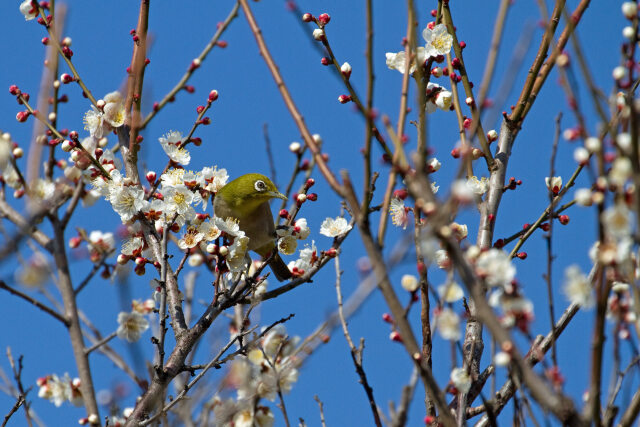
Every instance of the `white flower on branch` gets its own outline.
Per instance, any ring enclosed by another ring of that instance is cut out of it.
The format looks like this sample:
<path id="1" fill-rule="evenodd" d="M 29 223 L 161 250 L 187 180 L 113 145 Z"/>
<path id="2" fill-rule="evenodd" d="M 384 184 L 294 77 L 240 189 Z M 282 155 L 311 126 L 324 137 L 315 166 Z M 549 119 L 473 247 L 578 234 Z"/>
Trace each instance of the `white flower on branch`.
<path id="1" fill-rule="evenodd" d="M 401 51 L 396 53 L 388 52 L 386 54 L 386 64 L 389 69 L 396 70 L 403 74 L 406 69 L 406 55 L 405 51 Z M 422 65 L 427 58 L 425 53 L 425 49 L 422 47 L 418 47 L 416 52 L 417 62 Z M 410 65 L 409 72 L 411 74 L 415 71 L 416 67 L 416 61 L 412 61 Z"/>
<path id="2" fill-rule="evenodd" d="M 548 189 L 555 195 L 559 193 L 562 188 L 562 179 L 559 175 L 555 177 L 545 177 L 545 183 Z"/>
<path id="3" fill-rule="evenodd" d="M 342 235 L 348 232 L 353 226 L 349 225 L 346 219 L 342 217 L 338 217 L 334 219 L 330 218 L 326 218 L 321 225 L 320 234 L 324 235 L 328 237 L 337 237 Z"/>
<path id="4" fill-rule="evenodd" d="M 428 25 L 422 32 L 423 37 L 426 42 L 425 51 L 427 57 L 434 57 L 440 55 L 445 55 L 450 52 L 453 42 L 453 38 L 447 31 L 446 25 L 442 24 L 439 24 L 434 26 Z"/>
<path id="5" fill-rule="evenodd" d="M 234 239 L 234 243 L 228 248 L 229 251 L 226 260 L 231 272 L 237 273 L 243 271 L 245 268 L 248 257 L 246 256 L 248 248 L 249 238 L 240 230 L 238 234 Z"/>
<path id="6" fill-rule="evenodd" d="M 617 157 L 613 162 L 612 166 L 608 174 L 608 178 L 611 183 L 617 186 L 622 187 L 625 183 L 631 176 L 633 172 L 632 164 L 629 158 L 625 157 Z"/>
<path id="7" fill-rule="evenodd" d="M 217 169 L 217 165 L 213 167 L 204 167 L 198 175 L 198 183 L 200 187 L 210 192 L 215 193 L 226 184 L 229 178 L 227 171 L 225 168 Z"/>
<path id="8" fill-rule="evenodd" d="M 292 235 L 286 235 L 278 239 L 278 251 L 286 255 L 291 255 L 296 252 L 297 244 L 297 239 Z"/>
<path id="9" fill-rule="evenodd" d="M 565 269 L 565 281 L 563 290 L 567 298 L 571 303 L 580 305 L 585 308 L 591 308 L 594 304 L 594 297 L 592 291 L 592 286 L 586 275 L 581 272 L 580 268 L 576 265 L 571 265 Z"/>
<path id="10" fill-rule="evenodd" d="M 299 259 L 289 262 L 288 266 L 291 271 L 308 271 L 312 267 L 313 267 L 318 259 L 317 254 L 317 249 L 315 245 L 315 241 L 312 241 L 311 246 L 307 246 L 299 252 Z"/>
<path id="11" fill-rule="evenodd" d="M 134 342 L 140 339 L 142 333 L 146 331 L 149 327 L 149 323 L 144 316 L 135 311 L 130 313 L 124 312 L 120 312 L 117 319 L 119 326 L 117 329 L 117 336 L 121 339 L 123 339 L 129 342 Z"/>
<path id="12" fill-rule="evenodd" d="M 395 197 L 390 201 L 389 211 L 391 215 L 391 218 L 393 225 L 406 229 L 409 222 L 409 217 L 408 213 L 410 209 L 406 208 L 403 200 L 399 198 Z"/>
<path id="13" fill-rule="evenodd" d="M 190 162 L 190 153 L 183 147 L 182 134 L 177 131 L 169 131 L 166 135 L 158 139 L 163 149 L 171 160 L 182 165 L 188 165 Z"/>
<path id="14" fill-rule="evenodd" d="M 489 185 L 489 181 L 487 177 L 482 177 L 479 180 L 476 176 L 472 176 L 466 180 L 466 184 L 473 193 L 477 195 L 482 195 L 488 191 Z"/>
<path id="15" fill-rule="evenodd" d="M 56 407 L 60 407 L 65 401 L 69 401 L 75 406 L 82 406 L 82 396 L 80 390 L 80 380 L 76 377 L 73 381 L 66 372 L 62 378 L 60 378 L 54 374 L 37 379 L 37 385 L 39 386 L 38 397 L 50 400 Z"/>
<path id="16" fill-rule="evenodd" d="M 174 187 L 169 187 L 165 190 L 163 187 L 165 213 L 167 218 L 172 218 L 176 215 L 178 215 L 177 221 L 192 221 L 195 217 L 196 213 L 193 207 L 191 206 L 195 201 L 194 193 L 184 186 L 178 186 Z"/>
<path id="17" fill-rule="evenodd" d="M 455 386 L 459 393 L 467 393 L 471 387 L 472 382 L 470 377 L 465 368 L 456 367 L 451 371 L 450 378 L 454 386 Z"/>
<path id="18" fill-rule="evenodd" d="M 484 278 L 486 284 L 492 287 L 504 287 L 510 285 L 515 277 L 516 269 L 513 265 L 508 254 L 499 249 L 492 248 L 487 251 L 482 253 L 478 258 L 476 265 L 476 273 L 480 276 Z"/>
<path id="19" fill-rule="evenodd" d="M 445 308 L 436 313 L 435 320 L 436 327 L 443 339 L 456 341 L 461 338 L 460 323 L 460 318 L 454 311 L 449 308 Z"/>
<path id="20" fill-rule="evenodd" d="M 602 214 L 601 219 L 607 233 L 615 238 L 621 239 L 630 235 L 631 231 L 631 212 L 624 203 L 619 202 L 605 210 Z"/>
<path id="21" fill-rule="evenodd" d="M 109 198 L 113 208 L 120 216 L 123 223 L 130 221 L 139 212 L 146 207 L 148 203 L 144 198 L 144 190 L 137 186 L 132 185 L 130 186 L 121 185 L 111 187 Z"/>
<path id="22" fill-rule="evenodd" d="M 401 281 L 401 285 L 403 289 L 409 292 L 415 292 L 420 287 L 420 283 L 416 276 L 408 274 L 406 274 L 402 276 Z"/>
<path id="23" fill-rule="evenodd" d="M 192 225 L 188 227 L 185 233 L 182 237 L 178 242 L 179 249 L 185 250 L 193 248 L 205 238 L 205 234 L 199 230 L 199 228 Z"/>
<path id="24" fill-rule="evenodd" d="M 444 302 L 451 303 L 461 300 L 465 296 L 462 288 L 456 281 L 452 281 L 439 286 L 438 287 L 438 295 L 442 298 Z"/>
<path id="25" fill-rule="evenodd" d="M 31 0 L 23 0 L 19 7 L 20 12 L 24 15 L 26 21 L 35 19 L 38 15 L 38 7 L 34 6 L 35 2 Z"/>

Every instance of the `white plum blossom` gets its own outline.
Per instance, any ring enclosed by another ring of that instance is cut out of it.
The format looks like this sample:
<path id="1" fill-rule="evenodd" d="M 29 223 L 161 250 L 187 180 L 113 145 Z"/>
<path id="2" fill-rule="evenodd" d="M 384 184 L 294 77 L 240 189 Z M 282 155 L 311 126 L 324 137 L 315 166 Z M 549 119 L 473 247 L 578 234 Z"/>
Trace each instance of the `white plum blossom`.
<path id="1" fill-rule="evenodd" d="M 545 183 L 547 187 L 552 193 L 557 194 L 559 193 L 562 187 L 562 179 L 559 175 L 555 177 L 545 177 Z"/>
<path id="2" fill-rule="evenodd" d="M 441 167 L 441 163 L 438 159 L 434 157 L 427 160 L 427 167 L 429 172 L 434 172 L 438 171 Z"/>
<path id="3" fill-rule="evenodd" d="M 311 231 L 309 227 L 305 218 L 297 218 L 294 224 L 293 231 L 293 236 L 300 240 L 304 240 L 309 236 Z"/>
<path id="4" fill-rule="evenodd" d="M 563 288 L 564 293 L 569 301 L 574 304 L 578 304 L 585 308 L 589 308 L 593 306 L 595 301 L 592 290 L 592 286 L 588 278 L 580 269 L 577 265 L 571 265 L 565 269 L 565 280 Z"/>
<path id="5" fill-rule="evenodd" d="M 182 140 L 182 133 L 177 131 L 169 131 L 166 135 L 158 139 L 163 149 L 171 160 L 182 165 L 188 165 L 191 159 L 190 154 L 183 146 L 184 144 Z"/>
<path id="6" fill-rule="evenodd" d="M 427 96 L 427 101 L 425 106 L 426 110 L 425 110 L 428 114 L 435 112 L 439 108 L 445 111 L 449 111 L 452 104 L 453 98 L 452 92 L 447 90 L 441 86 L 435 83 L 429 82 L 426 90 Z"/>
<path id="7" fill-rule="evenodd" d="M 124 100 L 122 96 L 117 90 L 106 95 L 103 99 L 105 103 L 104 108 L 103 106 L 104 119 L 111 127 L 118 128 L 124 124 L 125 116 Z"/>
<path id="8" fill-rule="evenodd" d="M 130 221 L 136 215 L 145 208 L 148 203 L 144 198 L 144 190 L 138 186 L 129 186 L 121 185 L 112 187 L 109 198 L 113 208 L 120 216 L 123 223 Z"/>
<path id="9" fill-rule="evenodd" d="M 163 187 L 164 203 L 165 211 L 167 218 L 173 218 L 173 216 L 177 214 L 179 218 L 185 221 L 192 221 L 195 217 L 196 214 L 194 208 L 191 206 L 194 202 L 195 198 L 194 193 L 184 186 L 177 186 L 175 187 L 169 187 L 165 190 Z"/>
<path id="10" fill-rule="evenodd" d="M 460 318 L 454 311 L 449 308 L 444 308 L 436 314 L 435 320 L 437 331 L 439 332 L 443 339 L 456 341 L 461 338 L 460 323 Z"/>
<path id="11" fill-rule="evenodd" d="M 286 255 L 292 255 L 295 251 L 297 247 L 297 238 L 292 235 L 286 235 L 278 239 L 278 251 Z"/>
<path id="12" fill-rule="evenodd" d="M 470 376 L 465 368 L 455 367 L 450 374 L 450 378 L 454 386 L 455 386 L 459 393 L 467 393 L 471 387 L 472 382 Z"/>
<path id="13" fill-rule="evenodd" d="M 629 236 L 631 232 L 630 211 L 624 203 L 619 202 L 610 207 L 602 213 L 601 219 L 607 233 L 612 236 L 619 239 Z"/>
<path id="14" fill-rule="evenodd" d="M 464 297 L 464 293 L 462 288 L 456 281 L 452 281 L 439 286 L 438 287 L 438 293 L 445 303 L 452 303 L 460 300 Z"/>
<path id="15" fill-rule="evenodd" d="M 392 223 L 396 226 L 406 229 L 409 222 L 408 210 L 405 206 L 404 202 L 401 198 L 394 197 L 390 203 L 389 210 L 391 217 Z"/>
<path id="16" fill-rule="evenodd" d="M 229 178 L 227 171 L 225 168 L 217 169 L 217 165 L 213 167 L 204 167 L 198 175 L 198 183 L 200 187 L 210 192 L 215 193 L 226 184 Z"/>
<path id="17" fill-rule="evenodd" d="M 485 283 L 492 287 L 502 287 L 510 285 L 515 277 L 516 269 L 513 265 L 508 254 L 501 250 L 496 248 L 492 248 L 487 251 L 480 254 L 476 263 L 476 270 L 477 274 L 485 279 Z"/>
<path id="18" fill-rule="evenodd" d="M 247 262 L 247 254 L 249 239 L 243 231 L 239 231 L 237 236 L 234 237 L 234 242 L 228 249 L 229 251 L 226 260 L 231 272 L 237 273 L 245 270 Z"/>
<path id="19" fill-rule="evenodd" d="M 613 162 L 611 169 L 608 174 L 608 178 L 611 183 L 622 187 L 625 183 L 631 176 L 633 172 L 631 160 L 626 157 L 617 157 Z"/>
<path id="20" fill-rule="evenodd" d="M 348 224 L 347 220 L 343 217 L 338 217 L 334 219 L 327 217 L 321 225 L 320 230 L 320 234 L 324 235 L 328 237 L 337 237 L 342 235 L 346 233 L 351 230 L 352 226 Z"/>
<path id="21" fill-rule="evenodd" d="M 408 274 L 406 274 L 402 276 L 401 281 L 401 285 L 403 289 L 409 292 L 415 292 L 420 287 L 420 283 L 416 276 Z"/>
<path id="22" fill-rule="evenodd" d="M 124 106 L 124 102 L 120 93 L 115 91 L 106 95 L 99 105 L 103 103 L 102 109 L 99 109 L 92 105 L 90 110 L 85 113 L 83 120 L 85 130 L 89 131 L 91 136 L 97 140 L 114 129 L 123 125 L 125 115 Z"/>
<path id="23" fill-rule="evenodd" d="M 213 223 L 209 221 L 204 221 L 206 222 L 201 223 L 198 228 L 199 232 L 203 233 L 204 237 L 203 238 L 204 240 L 209 242 L 213 241 L 218 238 L 221 234 L 221 230 Z"/>
<path id="24" fill-rule="evenodd" d="M 55 194 L 56 190 L 56 186 L 53 182 L 42 180 L 44 179 L 38 179 L 30 186 L 30 190 L 29 194 L 31 197 L 40 201 L 47 201 L 52 199 Z"/>
<path id="25" fill-rule="evenodd" d="M 215 226 L 222 232 L 230 236 L 239 236 L 241 232 L 244 236 L 244 232 L 240 231 L 239 225 L 239 221 L 237 219 L 229 217 L 225 219 L 220 218 L 215 216 L 214 221 Z"/>
<path id="26" fill-rule="evenodd" d="M 466 184 L 473 193 L 477 195 L 482 195 L 487 192 L 489 186 L 489 182 L 488 178 L 482 176 L 480 180 L 475 176 L 471 176 L 471 177 L 467 179 Z"/>
<path id="27" fill-rule="evenodd" d="M 317 249 L 315 245 L 315 241 L 312 241 L 311 247 L 307 245 L 304 249 L 299 251 L 299 259 L 289 262 L 288 267 L 291 271 L 297 270 L 300 271 L 308 271 L 315 263 L 318 259 L 317 253 Z"/>
<path id="28" fill-rule="evenodd" d="M 463 179 L 459 179 L 454 181 L 451 187 L 451 191 L 452 195 L 456 198 L 458 202 L 463 204 L 470 203 L 474 200 L 475 194 L 471 186 L 467 184 L 469 182 Z"/>
<path id="29" fill-rule="evenodd" d="M 50 400 L 56 407 L 60 407 L 67 400 L 75 406 L 82 406 L 82 396 L 80 390 L 80 379 L 78 378 L 71 379 L 67 373 L 61 378 L 54 374 L 37 379 L 37 385 L 39 386 L 38 397 Z"/>
<path id="30" fill-rule="evenodd" d="M 396 70 L 403 74 L 406 69 L 406 55 L 405 51 L 401 51 L 396 53 L 388 52 L 386 54 L 386 64 L 389 69 Z M 417 61 L 413 61 L 410 65 L 409 72 L 411 74 L 415 71 L 416 67 L 416 62 L 423 65 L 427 58 L 424 47 L 417 47 L 416 53 Z"/>
<path id="31" fill-rule="evenodd" d="M 590 189 L 586 188 L 580 188 L 575 191 L 574 195 L 574 199 L 575 199 L 577 204 L 583 206 L 591 206 L 593 202 L 592 199 L 592 192 Z"/>
<path id="32" fill-rule="evenodd" d="M 442 269 L 447 269 L 451 267 L 451 262 L 448 253 L 445 249 L 438 249 L 435 253 L 435 257 L 434 259 L 438 267 Z"/>
<path id="33" fill-rule="evenodd" d="M 26 21 L 35 19 L 38 15 L 38 7 L 33 5 L 38 3 L 31 0 L 23 0 L 19 7 L 20 12 L 24 15 Z"/>
<path id="34" fill-rule="evenodd" d="M 205 233 L 201 232 L 199 228 L 192 225 L 188 227 L 182 238 L 178 241 L 178 245 L 180 249 L 185 250 L 193 248 L 205 238 Z"/>
<path id="35" fill-rule="evenodd" d="M 129 313 L 125 312 L 120 312 L 117 319 L 119 326 L 117 329 L 117 336 L 121 339 L 123 339 L 129 342 L 134 342 L 140 339 L 142 333 L 146 331 L 149 327 L 149 323 L 144 316 L 139 313 L 134 311 Z"/>
<path id="36" fill-rule="evenodd" d="M 445 55 L 450 52 L 453 42 L 453 38 L 447 31 L 446 25 L 442 24 L 437 24 L 431 30 L 428 25 L 422 32 L 422 36 L 426 42 L 425 51 L 427 57 L 434 57 L 440 55 Z"/>

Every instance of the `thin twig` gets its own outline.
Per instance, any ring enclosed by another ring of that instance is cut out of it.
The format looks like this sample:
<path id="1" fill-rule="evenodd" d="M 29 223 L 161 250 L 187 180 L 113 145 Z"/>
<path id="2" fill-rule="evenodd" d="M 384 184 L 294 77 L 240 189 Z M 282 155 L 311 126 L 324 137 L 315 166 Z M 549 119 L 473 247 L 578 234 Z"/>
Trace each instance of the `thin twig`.
<path id="1" fill-rule="evenodd" d="M 85 349 L 85 353 L 88 355 L 89 354 L 93 351 L 99 348 L 117 336 L 117 331 L 115 331 L 110 334 L 97 342 L 93 345 L 92 346 Z"/>
<path id="2" fill-rule="evenodd" d="M 322 402 L 317 395 L 314 395 L 314 400 L 318 403 L 320 415 L 320 419 L 322 427 L 326 427 L 326 425 L 323 408 L 323 404 Z"/>
<path id="3" fill-rule="evenodd" d="M 7 285 L 4 281 L 0 280 L 0 289 L 3 289 L 14 295 L 15 295 L 30 303 L 41 310 L 50 315 L 61 322 L 66 326 L 70 326 L 68 320 L 62 315 L 57 312 L 53 309 L 47 306 L 42 303 L 18 290 L 11 287 Z"/>
<path id="4" fill-rule="evenodd" d="M 356 348 L 350 335 L 343 311 L 341 284 L 341 277 L 342 273 L 340 269 L 339 256 L 334 258 L 336 273 L 336 280 L 335 284 L 338 304 L 338 311 L 344 335 L 349 346 L 352 359 L 361 383 L 367 396 L 369 402 L 376 426 L 381 427 L 382 425 L 373 394 L 373 390 L 368 381 L 362 363 L 362 354 L 364 347 L 364 340 L 361 339 L 360 347 Z"/>

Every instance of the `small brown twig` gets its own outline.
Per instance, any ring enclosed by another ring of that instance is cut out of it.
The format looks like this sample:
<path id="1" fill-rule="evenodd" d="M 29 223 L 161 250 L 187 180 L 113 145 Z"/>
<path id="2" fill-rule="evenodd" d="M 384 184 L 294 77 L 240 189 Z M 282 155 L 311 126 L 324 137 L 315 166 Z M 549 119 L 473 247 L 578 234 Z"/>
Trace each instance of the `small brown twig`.
<path id="1" fill-rule="evenodd" d="M 317 395 L 314 395 L 314 400 L 318 403 L 320 415 L 320 419 L 322 427 L 326 427 L 326 425 L 323 408 L 323 404 L 322 402 Z"/>
<path id="2" fill-rule="evenodd" d="M 549 223 L 549 228 L 548 233 L 545 237 L 547 244 L 547 270 L 544 276 L 547 286 L 547 293 L 548 299 L 550 324 L 555 326 L 554 300 L 553 296 L 552 275 L 553 252 L 552 251 L 553 222 L 554 214 L 554 196 L 553 191 L 549 190 L 549 199 L 550 205 L 549 217 L 553 219 Z M 556 128 L 552 146 L 550 161 L 550 173 L 549 178 L 552 179 L 555 175 L 555 162 L 561 129 L 561 123 L 562 113 L 559 113 L 556 118 Z M 557 367 L 556 341 L 552 331 L 552 349 L 551 353 L 553 366 Z"/>
<path id="3" fill-rule="evenodd" d="M 145 118 L 138 129 L 143 130 L 165 105 L 173 100 L 178 92 L 184 88 L 187 82 L 199 67 L 190 66 L 188 69 L 178 82 L 163 98 Z M 239 3 L 236 2 L 229 13 L 225 20 L 218 25 L 215 33 L 211 39 L 196 59 L 201 64 L 206 58 L 209 53 L 217 44 L 220 38 L 232 22 L 238 15 Z"/>
<path id="4" fill-rule="evenodd" d="M 362 364 L 363 360 L 364 339 L 361 339 L 360 346 L 356 348 L 350 335 L 343 311 L 341 284 L 341 279 L 342 271 L 340 270 L 339 255 L 334 258 L 336 273 L 336 283 L 335 283 L 338 306 L 338 311 L 344 335 L 350 350 L 351 355 L 355 368 L 368 399 L 374 419 L 376 427 L 382 427 L 377 405 L 373 394 L 373 390 L 369 383 Z"/>
<path id="5" fill-rule="evenodd" d="M 86 348 L 85 352 L 87 355 L 99 348 L 117 336 L 117 332 L 115 331 L 98 341 L 90 347 Z"/>
<path id="6" fill-rule="evenodd" d="M 61 322 L 66 326 L 70 325 L 69 324 L 68 320 L 62 315 L 57 312 L 53 309 L 47 306 L 28 295 L 7 285 L 4 281 L 0 280 L 0 289 L 3 289 L 16 296 L 17 296 L 30 303 L 39 309 L 50 315 Z"/>

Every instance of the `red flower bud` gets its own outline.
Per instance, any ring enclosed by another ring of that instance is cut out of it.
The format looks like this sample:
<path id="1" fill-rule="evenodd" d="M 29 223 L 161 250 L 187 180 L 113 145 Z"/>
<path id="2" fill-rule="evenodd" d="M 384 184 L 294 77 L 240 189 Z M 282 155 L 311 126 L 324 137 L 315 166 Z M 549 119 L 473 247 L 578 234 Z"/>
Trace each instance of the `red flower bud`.
<path id="1" fill-rule="evenodd" d="M 330 15 L 326 13 L 325 13 L 318 15 L 318 20 L 322 26 L 327 25 L 330 21 Z"/>
<path id="2" fill-rule="evenodd" d="M 566 225 L 569 223 L 570 219 L 568 215 L 560 215 L 558 218 L 560 222 L 562 225 Z"/>

